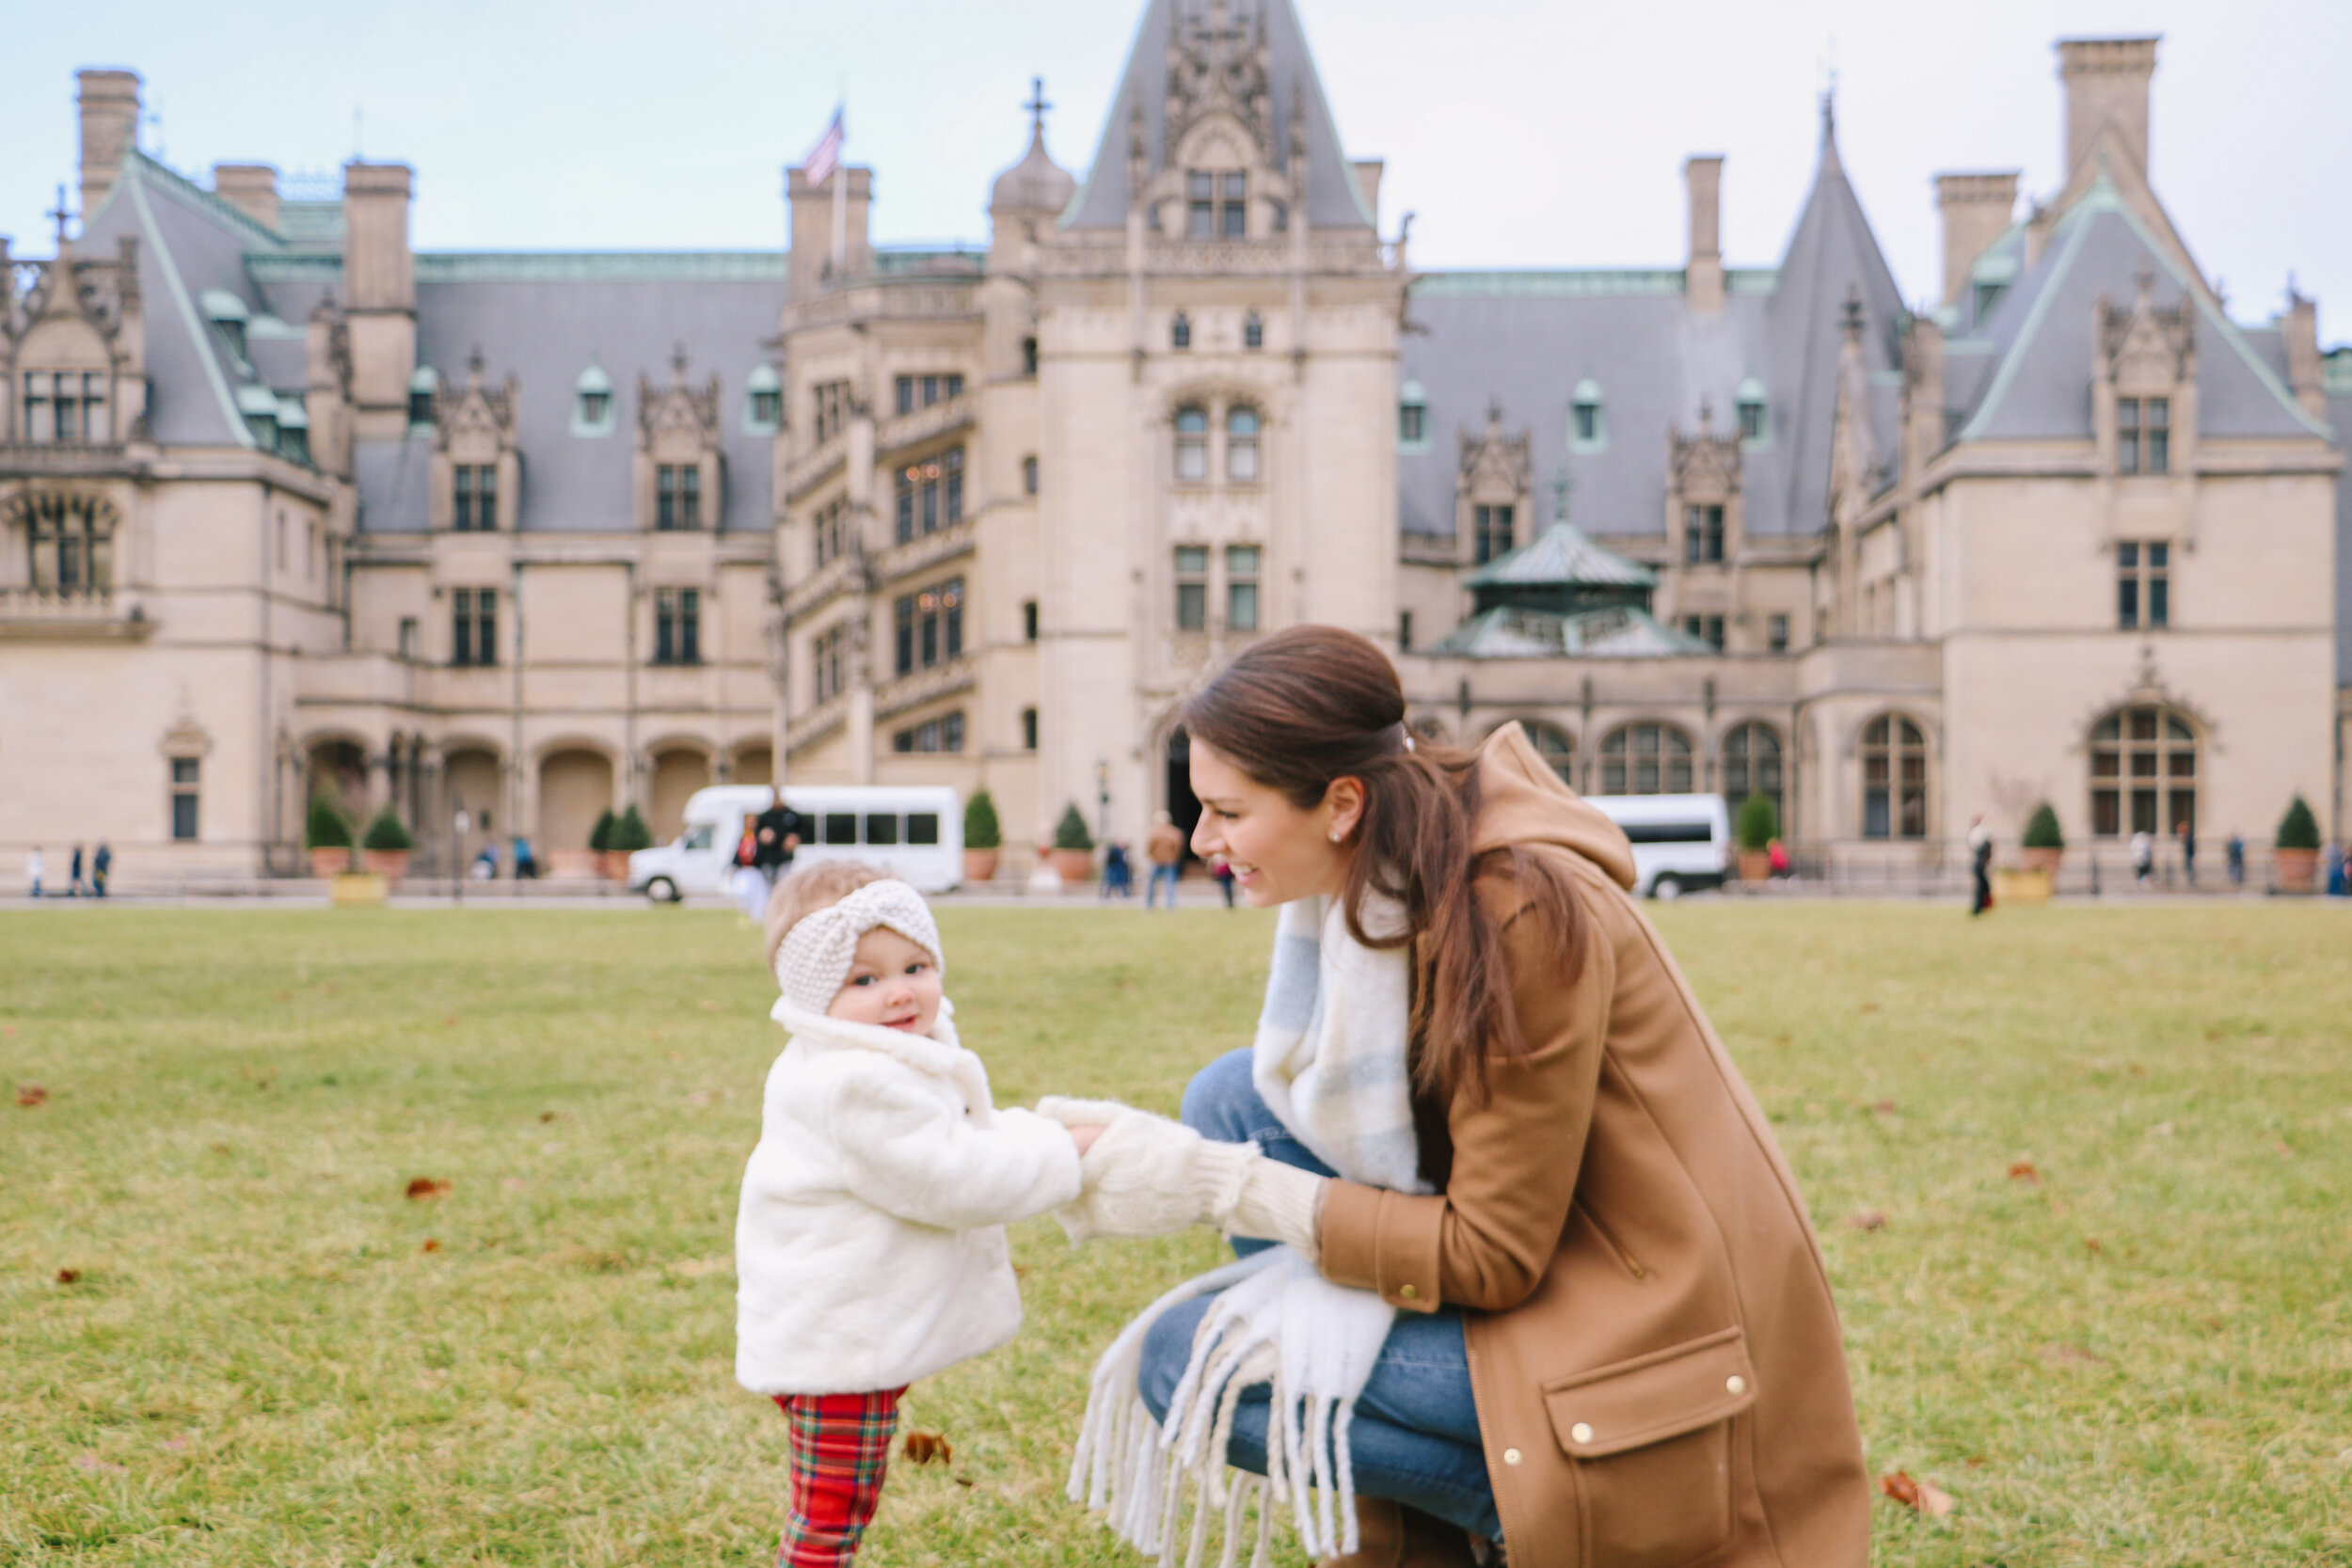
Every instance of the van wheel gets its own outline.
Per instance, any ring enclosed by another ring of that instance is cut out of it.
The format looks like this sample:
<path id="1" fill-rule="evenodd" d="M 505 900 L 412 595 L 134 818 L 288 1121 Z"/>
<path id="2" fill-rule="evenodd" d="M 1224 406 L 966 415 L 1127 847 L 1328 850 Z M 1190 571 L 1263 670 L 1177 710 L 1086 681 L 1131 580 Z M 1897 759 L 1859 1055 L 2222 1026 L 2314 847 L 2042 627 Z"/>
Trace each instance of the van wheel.
<path id="1" fill-rule="evenodd" d="M 1673 901 L 1679 898 L 1684 891 L 1681 881 L 1674 876 L 1662 875 L 1652 885 L 1652 897 L 1661 901 Z"/>
<path id="2" fill-rule="evenodd" d="M 650 879 L 644 889 L 650 901 L 660 904 L 675 904 L 680 901 L 680 894 L 675 881 L 671 878 L 659 876 Z"/>

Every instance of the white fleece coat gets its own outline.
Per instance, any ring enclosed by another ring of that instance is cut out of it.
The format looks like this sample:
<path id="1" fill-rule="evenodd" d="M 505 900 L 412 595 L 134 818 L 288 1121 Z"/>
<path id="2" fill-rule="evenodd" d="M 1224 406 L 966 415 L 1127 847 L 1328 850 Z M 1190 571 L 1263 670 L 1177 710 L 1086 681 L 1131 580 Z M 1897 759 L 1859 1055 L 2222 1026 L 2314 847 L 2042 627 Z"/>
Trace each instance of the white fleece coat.
<path id="1" fill-rule="evenodd" d="M 762 1135 L 747 1164 L 737 1229 L 739 1382 L 759 1394 L 866 1392 L 898 1387 L 1009 1341 L 1023 1316 L 1003 1225 L 1072 1202 L 1081 1191 L 1080 1159 L 1064 1126 L 1020 1108 L 995 1110 L 980 1058 L 960 1047 L 945 1000 L 931 1036 L 846 1022 L 778 1003 L 771 1015 L 793 1034 L 765 1082 Z"/>

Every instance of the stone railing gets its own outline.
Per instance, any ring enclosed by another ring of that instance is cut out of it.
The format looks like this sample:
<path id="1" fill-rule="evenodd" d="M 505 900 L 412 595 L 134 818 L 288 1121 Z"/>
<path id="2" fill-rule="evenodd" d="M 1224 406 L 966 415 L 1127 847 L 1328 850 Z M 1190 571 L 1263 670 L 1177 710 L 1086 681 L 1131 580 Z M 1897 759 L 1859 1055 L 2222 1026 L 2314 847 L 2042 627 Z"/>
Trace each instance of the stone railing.
<path id="1" fill-rule="evenodd" d="M 836 472 L 846 460 L 848 442 L 845 435 L 836 434 L 816 449 L 787 462 L 785 476 L 785 499 L 788 504 L 797 500 Z"/>
<path id="2" fill-rule="evenodd" d="M 968 653 L 948 661 L 879 685 L 874 691 L 875 716 L 878 721 L 936 700 L 972 688 L 976 684 L 977 658 Z"/>
<path id="3" fill-rule="evenodd" d="M 847 696 L 838 694 L 817 707 L 794 717 L 787 721 L 785 739 L 787 755 L 834 734 L 846 723 L 849 703 Z"/>
<path id="4" fill-rule="evenodd" d="M 949 527 L 888 548 L 871 557 L 873 581 L 878 585 L 887 583 L 970 552 L 977 543 L 977 521 L 969 515 Z"/>
<path id="5" fill-rule="evenodd" d="M 124 474 L 134 470 L 123 443 L 51 442 L 0 442 L 0 474 L 27 473 L 45 475 L 87 476 Z"/>
<path id="6" fill-rule="evenodd" d="M 92 638 L 145 640 L 155 628 L 140 605 L 119 603 L 108 590 L 66 591 L 26 588 L 0 591 L 0 638 Z"/>
<path id="7" fill-rule="evenodd" d="M 836 290 L 785 307 L 783 325 L 787 333 L 857 321 L 886 320 L 957 320 L 977 316 L 979 308 L 973 281 L 893 279 L 888 281 L 855 280 Z"/>
<path id="8" fill-rule="evenodd" d="M 840 594 L 858 590 L 866 586 L 862 562 L 856 554 L 846 554 L 834 558 L 809 578 L 792 587 L 784 596 L 783 612 L 787 625 L 796 624 Z"/>
<path id="9" fill-rule="evenodd" d="M 933 439 L 975 421 L 977 412 L 978 393 L 970 389 L 953 398 L 880 420 L 874 434 L 878 457 L 886 460 L 890 453 Z"/>
<path id="10" fill-rule="evenodd" d="M 1282 275 L 1294 269 L 1294 243 L 1287 235 L 1254 239 L 1172 240 L 1147 236 L 1143 253 L 1144 270 L 1150 274 L 1250 276 Z M 1311 235 L 1306 245 L 1305 269 L 1314 274 L 1395 271 L 1402 260 L 1397 245 L 1364 235 Z M 1122 276 L 1128 269 L 1128 246 L 1120 241 L 1083 241 L 1051 244 L 1041 252 L 1038 264 L 1041 274 L 1053 277 Z"/>

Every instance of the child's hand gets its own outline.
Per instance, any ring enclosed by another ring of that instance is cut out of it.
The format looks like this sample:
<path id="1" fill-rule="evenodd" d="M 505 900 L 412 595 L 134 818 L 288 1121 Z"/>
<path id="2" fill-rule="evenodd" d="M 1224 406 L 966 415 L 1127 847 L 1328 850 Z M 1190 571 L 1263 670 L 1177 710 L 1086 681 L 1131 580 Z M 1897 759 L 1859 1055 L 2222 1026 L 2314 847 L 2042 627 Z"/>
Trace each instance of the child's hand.
<path id="1" fill-rule="evenodd" d="M 1074 1143 L 1078 1153 L 1083 1158 L 1104 1131 L 1104 1127 L 1092 1125 L 1076 1125 L 1067 1129 Z"/>

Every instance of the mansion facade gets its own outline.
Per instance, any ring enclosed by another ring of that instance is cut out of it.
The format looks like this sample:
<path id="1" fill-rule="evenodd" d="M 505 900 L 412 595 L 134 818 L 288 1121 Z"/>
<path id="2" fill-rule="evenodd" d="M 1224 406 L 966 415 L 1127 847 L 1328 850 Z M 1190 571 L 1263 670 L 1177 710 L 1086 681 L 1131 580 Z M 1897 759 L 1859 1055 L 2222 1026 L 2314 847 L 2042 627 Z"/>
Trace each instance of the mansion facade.
<path id="1" fill-rule="evenodd" d="M 1838 865 L 1936 865 L 1981 812 L 2006 840 L 2047 800 L 2076 845 L 2181 827 L 2263 843 L 2296 794 L 2341 829 L 2352 350 L 2323 355 L 2308 299 L 2258 325 L 2234 321 L 2155 197 L 2147 164 L 2153 39 L 2062 42 L 2066 182 L 2019 217 L 2014 173 L 1940 175 L 1945 261 L 1934 299 L 1906 307 L 1844 169 L 1826 105 L 1814 182 L 1776 266 L 1727 267 L 1718 243 L 1722 159 L 1688 160 L 1690 253 L 1673 269 L 1415 273 L 1374 162 L 1346 156 L 1290 0 L 1153 0 L 1084 178 L 1049 157 L 1038 104 L 1026 153 L 993 183 L 985 246 L 917 250 L 871 245 L 872 170 L 790 171 L 785 252 L 419 254 L 409 245 L 410 168 L 354 162 L 332 191 L 226 164 L 202 186 L 137 150 L 138 78 L 81 73 L 80 224 L 45 261 L 0 261 L 0 847 L 109 839 L 126 881 L 293 872 L 310 794 L 402 814 L 432 869 L 517 833 L 548 852 L 582 847 L 598 814 L 634 802 L 666 834 L 693 789 L 720 782 L 939 783 L 994 795 L 1014 851 L 1073 801 L 1114 836 L 1138 838 L 1157 809 L 1191 819 L 1181 704 L 1251 636 L 1309 620 L 1352 627 L 1393 652 L 1422 734 L 1470 742 L 1511 719 L 1585 792 L 1769 794 L 1798 850 Z"/>

